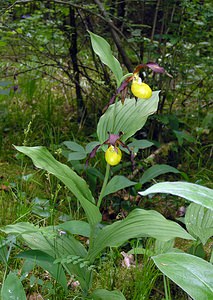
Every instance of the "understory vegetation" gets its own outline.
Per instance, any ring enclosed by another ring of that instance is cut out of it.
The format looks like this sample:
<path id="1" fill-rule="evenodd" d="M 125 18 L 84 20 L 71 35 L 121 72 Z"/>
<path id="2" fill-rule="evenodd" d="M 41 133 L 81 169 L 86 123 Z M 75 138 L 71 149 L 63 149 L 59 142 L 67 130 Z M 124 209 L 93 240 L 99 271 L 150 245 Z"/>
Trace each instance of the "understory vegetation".
<path id="1" fill-rule="evenodd" d="M 38 1 L 7 1 L 0 2 L 0 171 L 0 295 L 1 300 L 32 299 L 155 300 L 211 300 L 213 293 L 213 256 L 212 252 L 213 220 L 213 180 L 212 157 L 213 147 L 212 132 L 213 126 L 212 91 L 212 27 L 213 7 L 211 1 L 184 0 L 154 1 L 72 1 L 68 0 Z"/>

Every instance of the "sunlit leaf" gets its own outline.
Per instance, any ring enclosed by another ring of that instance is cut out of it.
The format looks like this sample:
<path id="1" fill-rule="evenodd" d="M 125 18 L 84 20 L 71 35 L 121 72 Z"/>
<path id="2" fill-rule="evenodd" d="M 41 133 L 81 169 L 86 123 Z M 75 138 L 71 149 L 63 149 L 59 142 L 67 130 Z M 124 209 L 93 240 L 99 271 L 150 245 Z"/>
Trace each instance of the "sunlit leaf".
<path id="1" fill-rule="evenodd" d="M 37 233 L 39 229 L 39 228 L 32 224 L 33 223 L 25 222 L 19 222 L 19 223 L 8 225 L 4 227 L 0 228 L 0 232 L 1 231 L 7 234 L 14 234 L 31 233 Z"/>
<path id="2" fill-rule="evenodd" d="M 18 147 L 17 145 L 16 149 L 21 152 L 28 156 L 32 159 L 35 166 L 39 168 L 43 169 L 50 173 L 54 175 L 64 183 L 76 197 L 80 202 L 87 216 L 88 220 L 90 224 L 97 224 L 101 219 L 101 215 L 98 208 L 95 204 L 95 201 L 85 181 L 79 176 L 70 168 L 66 165 L 59 162 L 54 158 L 46 148 L 42 147 L 24 147 L 26 146 Z"/>
<path id="3" fill-rule="evenodd" d="M 165 193 L 174 195 L 182 197 L 188 200 L 201 205 L 210 209 L 213 210 L 213 189 L 208 188 L 203 186 L 191 183 L 185 182 L 180 182 L 164 182 L 158 183 L 152 186 L 146 190 L 142 192 L 139 192 L 140 195 L 145 196 L 149 194 L 160 193 Z"/>
<path id="4" fill-rule="evenodd" d="M 89 259 L 93 260 L 105 247 L 118 246 L 132 238 L 141 237 L 152 237 L 163 241 L 167 241 L 172 239 L 178 237 L 185 239 L 193 239 L 193 237 L 184 230 L 180 225 L 175 222 L 166 219 L 159 213 L 155 211 L 151 210 L 135 209 L 127 217 L 127 218 L 121 221 L 117 221 L 114 223 L 103 228 L 98 234 L 94 241 L 93 247 L 89 251 Z"/>
<path id="5" fill-rule="evenodd" d="M 109 67 L 115 76 L 116 77 L 117 85 L 119 85 L 120 81 L 123 76 L 123 74 L 121 66 L 118 60 L 113 56 L 110 46 L 107 41 L 103 38 L 91 32 L 89 32 L 93 49 L 96 54 L 100 57 L 101 61 Z"/>
<path id="6" fill-rule="evenodd" d="M 152 258 L 159 269 L 163 273 L 167 276 L 178 285 L 186 292 L 195 300 L 208 300 L 212 299 L 213 291 L 213 265 L 198 257 L 184 253 L 167 253 L 165 254 L 161 254 Z"/>
<path id="7" fill-rule="evenodd" d="M 213 210 L 208 209 L 200 205 L 193 203 L 191 203 L 187 209 L 185 217 L 185 224 L 190 234 L 195 237 L 199 237 L 204 246 L 208 240 L 212 235 L 213 237 Z"/>

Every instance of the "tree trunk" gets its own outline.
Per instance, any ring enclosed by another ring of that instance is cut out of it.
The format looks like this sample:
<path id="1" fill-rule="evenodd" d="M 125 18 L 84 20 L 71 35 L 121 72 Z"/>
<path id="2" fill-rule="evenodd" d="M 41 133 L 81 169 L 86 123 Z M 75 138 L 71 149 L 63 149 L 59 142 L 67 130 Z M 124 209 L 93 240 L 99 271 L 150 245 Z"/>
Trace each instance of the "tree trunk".
<path id="1" fill-rule="evenodd" d="M 77 38 L 78 38 L 76 24 L 75 12 L 71 5 L 69 9 L 69 14 L 70 24 L 72 31 L 70 37 L 70 43 L 69 52 L 73 67 L 74 79 L 76 93 L 77 103 L 77 112 L 78 122 L 80 123 L 82 120 L 84 114 L 85 108 L 82 95 L 80 83 L 80 74 L 78 64 L 78 62 L 77 53 L 78 55 Z"/>

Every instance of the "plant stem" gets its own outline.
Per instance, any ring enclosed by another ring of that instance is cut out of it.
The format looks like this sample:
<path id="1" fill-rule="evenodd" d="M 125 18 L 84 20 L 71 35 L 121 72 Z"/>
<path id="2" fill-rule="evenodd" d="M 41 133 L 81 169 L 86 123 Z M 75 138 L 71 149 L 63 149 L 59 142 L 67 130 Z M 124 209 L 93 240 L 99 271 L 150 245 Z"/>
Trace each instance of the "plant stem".
<path id="1" fill-rule="evenodd" d="M 106 166 L 105 176 L 104 180 L 100 194 L 97 204 L 98 209 L 99 208 L 101 204 L 105 190 L 106 186 L 108 182 L 109 176 L 110 166 L 108 163 Z"/>
<path id="2" fill-rule="evenodd" d="M 165 295 L 165 299 L 167 300 L 171 300 L 171 296 L 169 284 L 169 279 L 163 274 L 164 287 Z"/>

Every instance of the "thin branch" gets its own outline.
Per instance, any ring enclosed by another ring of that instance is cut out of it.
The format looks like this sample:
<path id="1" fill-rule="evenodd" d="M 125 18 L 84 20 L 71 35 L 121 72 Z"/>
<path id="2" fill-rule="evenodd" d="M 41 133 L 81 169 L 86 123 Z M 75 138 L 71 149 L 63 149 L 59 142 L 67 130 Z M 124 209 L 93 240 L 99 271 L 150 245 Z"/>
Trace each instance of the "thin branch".
<path id="1" fill-rule="evenodd" d="M 156 26 L 158 13 L 160 4 L 160 0 L 158 0 L 156 6 L 156 8 L 153 22 L 153 26 L 150 40 L 151 40 L 152 43 L 153 41 L 154 35 Z"/>
<path id="2" fill-rule="evenodd" d="M 102 3 L 98 0 L 94 0 L 94 3 L 97 4 L 98 7 L 102 14 L 105 18 L 105 20 L 109 26 L 113 39 L 120 53 L 124 63 L 129 72 L 131 72 L 133 69 L 132 64 L 124 49 L 120 39 L 115 29 L 115 26 L 113 22 L 109 17 Z"/>

